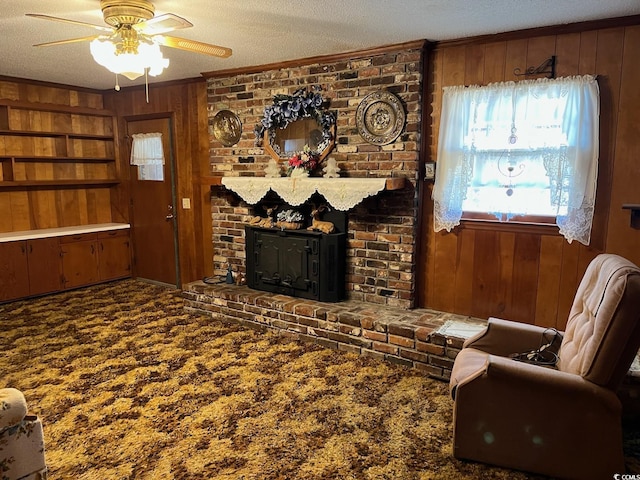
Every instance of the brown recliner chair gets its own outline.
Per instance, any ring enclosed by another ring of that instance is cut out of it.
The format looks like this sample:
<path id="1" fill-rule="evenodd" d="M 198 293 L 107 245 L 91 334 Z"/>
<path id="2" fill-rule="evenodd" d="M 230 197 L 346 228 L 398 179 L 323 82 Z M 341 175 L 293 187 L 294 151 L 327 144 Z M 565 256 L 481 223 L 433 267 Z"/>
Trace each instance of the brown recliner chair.
<path id="1" fill-rule="evenodd" d="M 620 401 L 616 393 L 640 346 L 640 268 L 618 255 L 600 254 L 590 263 L 577 290 L 563 338 L 557 337 L 557 365 L 551 368 L 515 360 L 512 354 L 535 351 L 552 340 L 554 332 L 541 327 L 491 318 L 485 330 L 467 340 L 455 360 L 450 382 L 451 393 L 454 400 L 454 428 L 453 453 L 454 457 L 563 478 L 573 478 L 582 480 L 612 478 L 615 473 L 624 474 Z M 555 346 L 550 346 L 541 354 L 533 353 L 525 357 L 548 359 Z"/>

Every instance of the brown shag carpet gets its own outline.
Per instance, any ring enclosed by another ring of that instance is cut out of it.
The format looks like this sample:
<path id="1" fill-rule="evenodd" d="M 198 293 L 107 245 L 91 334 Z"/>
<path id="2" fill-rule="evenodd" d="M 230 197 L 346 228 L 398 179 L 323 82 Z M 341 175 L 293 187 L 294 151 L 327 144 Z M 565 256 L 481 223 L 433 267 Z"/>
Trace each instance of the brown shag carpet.
<path id="1" fill-rule="evenodd" d="M 294 342 L 276 334 L 258 332 L 185 312 L 179 292 L 144 283 L 128 280 L 0 306 L 0 322 L 2 327 L 0 367 L 4 384 L 24 391 L 32 412 L 42 417 L 50 479 L 96 480 L 155 479 L 313 480 L 318 479 L 517 479 L 540 478 L 452 458 L 452 406 L 446 383 L 429 379 L 414 370 L 313 345 Z"/>

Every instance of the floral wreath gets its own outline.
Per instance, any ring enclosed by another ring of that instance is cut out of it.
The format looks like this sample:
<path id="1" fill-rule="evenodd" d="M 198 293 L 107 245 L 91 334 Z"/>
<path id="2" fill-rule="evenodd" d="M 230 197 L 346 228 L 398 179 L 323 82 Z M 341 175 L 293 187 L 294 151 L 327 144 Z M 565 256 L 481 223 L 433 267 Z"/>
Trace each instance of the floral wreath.
<path id="1" fill-rule="evenodd" d="M 327 111 L 324 107 L 326 102 L 320 93 L 322 87 L 316 86 L 310 92 L 304 88 L 300 88 L 291 95 L 278 94 L 273 97 L 273 104 L 265 107 L 263 117 L 260 123 L 255 126 L 254 130 L 256 146 L 261 146 L 265 131 L 269 131 L 270 142 L 274 144 L 276 129 L 284 129 L 291 123 L 303 118 L 314 118 L 322 130 L 323 144 L 332 139 L 331 128 L 336 122 L 335 112 Z M 322 149 L 322 144 L 317 148 Z"/>

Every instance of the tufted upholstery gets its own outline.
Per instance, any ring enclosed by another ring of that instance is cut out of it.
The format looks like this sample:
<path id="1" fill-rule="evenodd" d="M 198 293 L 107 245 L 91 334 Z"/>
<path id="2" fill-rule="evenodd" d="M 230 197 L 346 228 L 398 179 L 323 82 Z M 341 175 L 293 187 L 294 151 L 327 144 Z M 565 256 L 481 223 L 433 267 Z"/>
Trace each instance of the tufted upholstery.
<path id="1" fill-rule="evenodd" d="M 560 370 L 579 375 L 592 382 L 601 386 L 616 389 L 626 373 L 637 351 L 638 336 L 640 335 L 640 310 L 638 304 L 640 297 L 640 273 L 637 267 L 621 257 L 609 254 L 596 257 L 590 264 L 577 291 L 568 321 L 559 355 L 560 359 L 558 365 Z M 628 349 L 620 348 L 628 344 Z"/>
<path id="2" fill-rule="evenodd" d="M 557 369 L 515 361 L 508 356 L 513 353 L 529 352 L 538 348 L 549 331 L 545 328 L 491 317 L 484 331 L 467 340 L 455 360 L 450 381 L 451 394 L 454 399 L 454 455 L 458 458 L 473 460 L 562 478 L 589 479 L 613 478 L 614 474 L 625 474 L 622 451 L 621 404 L 616 392 L 640 347 L 640 268 L 618 255 L 600 254 L 590 263 L 577 290 L 558 354 Z"/>

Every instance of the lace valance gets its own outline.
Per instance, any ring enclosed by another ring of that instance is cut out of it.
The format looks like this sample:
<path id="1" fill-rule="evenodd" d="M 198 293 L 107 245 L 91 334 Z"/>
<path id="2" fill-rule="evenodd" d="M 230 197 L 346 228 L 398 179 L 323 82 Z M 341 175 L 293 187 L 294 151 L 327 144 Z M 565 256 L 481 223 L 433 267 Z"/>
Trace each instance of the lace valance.
<path id="1" fill-rule="evenodd" d="M 345 211 L 351 209 L 365 198 L 376 194 L 385 189 L 387 178 L 338 178 L 306 177 L 300 178 L 282 177 L 278 178 L 256 177 L 224 177 L 221 184 L 236 193 L 249 204 L 256 204 L 271 190 L 277 194 L 290 205 L 295 206 L 303 204 L 312 195 L 316 192 L 324 196 L 331 206 L 338 210 Z"/>

